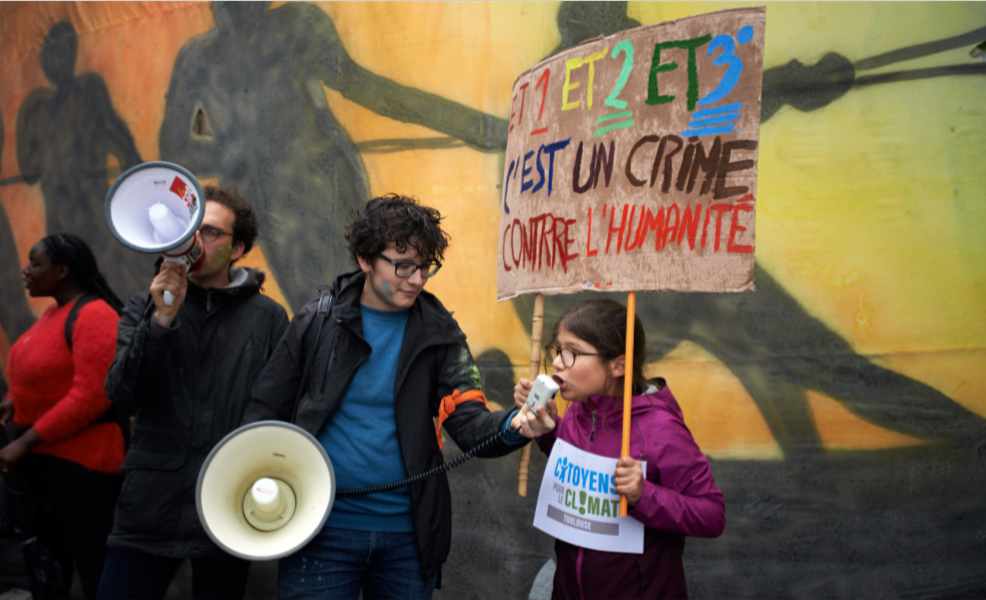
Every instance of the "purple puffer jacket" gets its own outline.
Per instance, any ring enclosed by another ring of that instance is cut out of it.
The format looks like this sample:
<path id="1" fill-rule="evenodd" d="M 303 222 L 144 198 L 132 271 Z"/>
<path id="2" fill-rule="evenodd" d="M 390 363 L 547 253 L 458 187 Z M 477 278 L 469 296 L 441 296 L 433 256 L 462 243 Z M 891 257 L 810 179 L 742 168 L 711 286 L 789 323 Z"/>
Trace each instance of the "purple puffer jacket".
<path id="1" fill-rule="evenodd" d="M 688 598 L 682 562 L 684 536 L 719 537 L 725 528 L 724 496 L 715 485 L 708 462 L 685 425 L 681 409 L 662 379 L 656 379 L 644 396 L 634 396 L 632 405 L 630 457 L 647 461 L 648 467 L 640 502 L 627 513 L 645 525 L 644 554 L 634 554 L 594 551 L 556 540 L 557 567 L 552 599 L 617 599 Z M 572 404 L 555 430 L 536 439 L 543 452 L 549 456 L 556 437 L 594 454 L 611 457 L 620 456 L 622 427 L 622 398 L 593 396 L 587 404 Z"/>

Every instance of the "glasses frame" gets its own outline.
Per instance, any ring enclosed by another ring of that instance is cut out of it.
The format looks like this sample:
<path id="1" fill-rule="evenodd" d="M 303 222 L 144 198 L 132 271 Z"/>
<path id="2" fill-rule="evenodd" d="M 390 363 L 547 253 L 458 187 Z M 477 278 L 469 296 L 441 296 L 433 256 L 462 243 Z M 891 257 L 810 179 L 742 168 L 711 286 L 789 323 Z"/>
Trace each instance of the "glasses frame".
<path id="1" fill-rule="evenodd" d="M 600 356 L 600 353 L 593 353 L 583 352 L 569 348 L 560 348 L 554 344 L 545 345 L 544 351 L 545 371 L 548 372 L 549 367 L 553 369 L 553 358 L 550 358 L 550 354 L 554 352 L 561 357 L 562 363 L 565 368 L 572 368 L 575 364 L 576 359 L 580 356 Z M 565 359 L 565 353 L 570 353 L 572 356 L 571 364 L 568 364 Z"/>
<path id="2" fill-rule="evenodd" d="M 199 228 L 199 233 L 201 236 L 203 241 L 208 242 L 214 242 L 219 239 L 220 235 L 227 235 L 234 236 L 233 232 L 227 232 L 209 225 L 206 225 Z"/>
<path id="3" fill-rule="evenodd" d="M 442 263 L 438 261 L 432 261 L 425 265 L 418 265 L 412 262 L 396 262 L 392 259 L 382 254 L 378 254 L 377 257 L 382 259 L 394 266 L 395 276 L 401 278 L 410 278 L 416 272 L 420 270 L 422 278 L 428 279 L 437 274 L 442 267 Z M 397 270 L 403 266 L 410 266 L 414 268 L 406 275 L 401 275 Z M 425 267 L 429 268 L 434 267 L 434 271 L 426 271 Z"/>

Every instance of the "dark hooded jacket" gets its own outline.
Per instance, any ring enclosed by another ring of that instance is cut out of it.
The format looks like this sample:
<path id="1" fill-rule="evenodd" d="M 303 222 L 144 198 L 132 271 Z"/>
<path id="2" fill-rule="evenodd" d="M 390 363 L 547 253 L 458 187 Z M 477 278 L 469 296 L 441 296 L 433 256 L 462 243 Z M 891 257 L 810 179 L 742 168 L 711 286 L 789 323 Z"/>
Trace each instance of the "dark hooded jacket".
<path id="1" fill-rule="evenodd" d="M 129 299 L 119 324 L 117 352 L 106 379 L 106 393 L 115 404 L 136 412 L 134 436 L 123 465 L 125 476 L 107 546 L 162 556 L 184 558 L 224 554 L 209 538 L 200 523 L 195 504 L 195 490 L 200 468 L 211 449 L 239 424 L 254 382 L 289 323 L 284 308 L 259 292 L 262 281 L 252 269 L 232 267 L 230 273 L 230 287 L 203 289 L 189 281 L 187 295 L 171 328 L 161 327 L 145 310 L 151 302 L 149 291 L 136 294 Z"/>
<path id="2" fill-rule="evenodd" d="M 332 305 L 319 336 L 309 381 L 294 410 L 305 362 L 317 325 L 317 298 L 299 310 L 256 384 L 243 422 L 273 419 L 291 420 L 315 437 L 333 415 L 355 373 L 370 355 L 371 349 L 363 337 L 360 299 L 366 277 L 361 271 L 337 278 L 331 289 Z M 466 343 L 466 337 L 450 314 L 436 297 L 423 290 L 409 310 L 394 386 L 394 410 L 398 437 L 405 468 L 410 478 L 444 463 L 433 420 L 443 397 L 480 389 L 480 376 Z M 424 577 L 428 577 L 446 561 L 451 543 L 451 494 L 445 473 L 410 486 L 412 518 Z M 479 400 L 462 402 L 444 423 L 444 429 L 464 452 L 497 434 L 504 420 L 512 413 L 511 408 L 491 414 Z M 518 448 L 498 441 L 479 456 L 492 457 L 508 453 Z"/>

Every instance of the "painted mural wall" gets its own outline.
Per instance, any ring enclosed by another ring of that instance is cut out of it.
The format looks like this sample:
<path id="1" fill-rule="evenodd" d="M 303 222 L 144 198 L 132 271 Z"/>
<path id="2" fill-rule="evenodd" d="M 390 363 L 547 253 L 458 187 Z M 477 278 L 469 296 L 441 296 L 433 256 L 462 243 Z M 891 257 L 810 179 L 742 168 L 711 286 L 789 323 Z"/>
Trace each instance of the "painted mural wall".
<path id="1" fill-rule="evenodd" d="M 986 354 L 986 65 L 968 53 L 986 38 L 986 3 L 784 3 L 768 3 L 758 170 L 756 291 L 736 294 L 641 293 L 636 307 L 646 326 L 650 374 L 667 378 L 727 500 L 727 531 L 719 540 L 689 540 L 685 566 L 693 597 L 983 597 L 986 591 Z M 110 237 L 102 208 L 109 185 L 123 170 L 142 161 L 166 160 L 182 164 L 205 182 L 233 183 L 248 195 L 262 216 L 260 243 L 242 262 L 269 270 L 267 293 L 294 310 L 350 265 L 341 236 L 349 210 L 373 196 L 395 191 L 441 209 L 453 241 L 443 271 L 428 285 L 456 315 L 481 366 L 488 398 L 505 405 L 528 360 L 533 298 L 496 303 L 497 236 L 512 83 L 520 73 L 550 54 L 600 34 L 753 3 L 666 2 L 597 3 L 39 3 L 0 4 L 0 364 L 5 370 L 9 346 L 45 308 L 48 300 L 27 298 L 19 274 L 31 245 L 49 232 L 70 231 L 88 239 L 108 280 L 122 297 L 148 286 L 154 258 L 131 252 Z M 532 528 L 534 499 L 516 497 L 516 457 L 470 463 L 450 476 L 456 505 L 453 550 L 441 597 L 527 597 L 538 572 L 553 555 L 552 540 Z M 581 296 L 548 297 L 545 324 Z M 534 450 L 531 489 L 537 490 L 545 458 Z M 252 590 L 265 590 L 270 569 L 257 569 Z"/>

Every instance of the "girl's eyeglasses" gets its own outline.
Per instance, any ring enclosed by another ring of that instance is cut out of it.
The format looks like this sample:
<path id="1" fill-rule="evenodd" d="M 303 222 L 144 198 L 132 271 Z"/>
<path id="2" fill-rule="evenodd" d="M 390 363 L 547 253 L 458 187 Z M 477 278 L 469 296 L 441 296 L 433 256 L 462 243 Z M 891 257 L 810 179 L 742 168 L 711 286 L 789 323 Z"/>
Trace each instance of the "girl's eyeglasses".
<path id="1" fill-rule="evenodd" d="M 545 367 L 547 371 L 554 361 L 555 357 L 561 356 L 562 364 L 567 368 L 574 366 L 575 361 L 578 356 L 599 356 L 598 353 L 581 352 L 570 348 L 559 348 L 554 345 L 549 345 L 545 347 Z"/>

